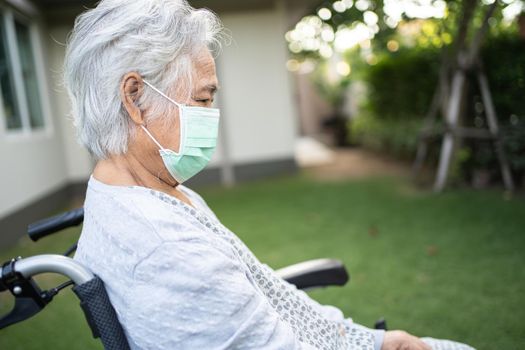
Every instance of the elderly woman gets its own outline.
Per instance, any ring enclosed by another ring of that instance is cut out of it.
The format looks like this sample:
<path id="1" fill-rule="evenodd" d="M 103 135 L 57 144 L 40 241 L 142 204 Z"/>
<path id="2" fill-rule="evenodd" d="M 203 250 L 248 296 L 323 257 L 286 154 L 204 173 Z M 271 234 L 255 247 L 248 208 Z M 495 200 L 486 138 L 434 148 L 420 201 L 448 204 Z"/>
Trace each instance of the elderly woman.
<path id="1" fill-rule="evenodd" d="M 192 9 L 184 0 L 102 0 L 95 9 L 86 12 L 78 18 L 67 48 L 65 79 L 71 99 L 79 138 L 98 162 L 89 181 L 85 206 L 85 222 L 75 258 L 103 279 L 132 349 L 419 349 L 469 349 L 463 345 L 446 341 L 423 340 L 400 331 L 387 332 L 370 330 L 347 319 L 334 307 L 321 305 L 277 276 L 273 270 L 259 261 L 237 236 L 222 224 L 199 195 L 182 184 L 205 167 L 215 148 L 218 133 L 219 111 L 211 107 L 218 84 L 211 47 L 216 47 L 221 27 L 217 18 L 209 11 Z"/>

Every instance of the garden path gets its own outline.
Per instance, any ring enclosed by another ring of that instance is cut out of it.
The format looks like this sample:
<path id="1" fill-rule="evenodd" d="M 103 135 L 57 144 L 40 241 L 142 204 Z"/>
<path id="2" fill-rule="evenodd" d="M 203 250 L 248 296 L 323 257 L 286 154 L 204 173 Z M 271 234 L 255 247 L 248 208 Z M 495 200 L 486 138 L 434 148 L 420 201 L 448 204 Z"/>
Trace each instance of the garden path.
<path id="1" fill-rule="evenodd" d="M 373 152 L 358 148 L 342 148 L 333 150 L 331 160 L 321 165 L 311 166 L 305 167 L 306 172 L 317 178 L 325 180 L 355 179 L 362 178 L 380 176 L 410 176 L 410 165 Z"/>

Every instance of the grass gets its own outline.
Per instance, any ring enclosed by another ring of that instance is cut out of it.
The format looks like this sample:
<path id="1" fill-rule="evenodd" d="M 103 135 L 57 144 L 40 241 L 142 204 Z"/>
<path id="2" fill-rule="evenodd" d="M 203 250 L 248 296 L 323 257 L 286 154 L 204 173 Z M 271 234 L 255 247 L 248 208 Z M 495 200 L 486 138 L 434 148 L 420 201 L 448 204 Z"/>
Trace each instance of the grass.
<path id="1" fill-rule="evenodd" d="M 321 182 L 303 176 L 244 184 L 231 189 L 207 188 L 200 191 L 222 222 L 239 235 L 262 261 L 276 268 L 311 258 L 334 257 L 344 261 L 352 276 L 350 284 L 342 288 L 330 288 L 312 292 L 311 296 L 323 303 L 336 305 L 357 322 L 371 327 L 377 318 L 384 316 L 390 329 L 404 329 L 418 335 L 460 340 L 480 349 L 523 349 L 525 345 L 525 307 L 525 203 L 523 198 L 506 198 L 498 191 L 482 191 L 460 190 L 437 195 L 415 190 L 403 181 L 389 178 L 334 182 Z M 0 332 L 0 349 L 96 349 L 101 347 L 91 339 L 82 314 L 72 293 L 67 292 L 59 296 L 49 309 L 28 321 Z M 13 256 L 62 251 L 76 239 L 77 232 L 67 232 L 33 245 L 23 239 L 18 246 L 0 255 L 3 260 Z M 57 283 L 51 277 L 45 276 L 43 283 Z M 0 302 L 8 300 L 4 295 Z"/>

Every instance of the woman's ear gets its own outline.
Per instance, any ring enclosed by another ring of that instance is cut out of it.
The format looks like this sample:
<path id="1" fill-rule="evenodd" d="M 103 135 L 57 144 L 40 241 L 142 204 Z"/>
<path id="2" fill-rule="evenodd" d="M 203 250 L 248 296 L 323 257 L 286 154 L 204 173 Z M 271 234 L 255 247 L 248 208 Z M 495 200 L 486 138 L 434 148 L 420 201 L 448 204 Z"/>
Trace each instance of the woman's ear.
<path id="1" fill-rule="evenodd" d="M 120 89 L 121 100 L 125 109 L 128 113 L 129 117 L 133 120 L 133 122 L 139 125 L 144 125 L 144 118 L 142 112 L 136 103 L 138 99 L 141 95 L 143 90 L 144 84 L 141 76 L 136 72 L 131 72 L 126 74 L 123 78 L 121 82 Z"/>

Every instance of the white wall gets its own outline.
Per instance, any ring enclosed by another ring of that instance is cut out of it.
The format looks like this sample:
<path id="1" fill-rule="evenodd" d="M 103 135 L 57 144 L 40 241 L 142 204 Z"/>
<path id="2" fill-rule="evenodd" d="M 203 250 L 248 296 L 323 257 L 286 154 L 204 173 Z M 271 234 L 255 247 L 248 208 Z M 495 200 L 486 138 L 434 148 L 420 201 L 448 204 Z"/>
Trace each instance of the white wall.
<path id="1" fill-rule="evenodd" d="M 46 34 L 45 41 L 48 49 L 50 80 L 50 97 L 53 103 L 53 112 L 60 127 L 63 146 L 63 156 L 65 161 L 67 178 L 70 182 L 75 182 L 87 180 L 93 168 L 93 163 L 87 151 L 77 142 L 76 135 L 70 111 L 71 111 L 70 102 L 65 88 L 63 87 L 61 74 L 65 53 L 65 44 L 68 33 L 73 29 L 69 26 L 61 26 L 49 28 Z"/>
<path id="2" fill-rule="evenodd" d="M 62 151 L 60 137 L 54 133 L 50 135 L 41 135 L 33 137 L 26 137 L 6 138 L 4 134 L 0 135 L 0 162 L 1 166 L 0 175 L 0 218 L 59 188 L 66 180 L 65 164 L 61 155 Z"/>
<path id="3" fill-rule="evenodd" d="M 232 160 L 235 164 L 293 157 L 293 147 L 297 132 L 297 122 L 296 113 L 292 99 L 292 90 L 290 76 L 285 67 L 287 52 L 284 39 L 285 27 L 285 18 L 284 9 L 276 8 L 272 10 L 253 12 L 237 12 L 221 15 L 224 26 L 231 31 L 232 43 L 224 48 L 218 60 L 218 73 L 221 86 L 220 105 L 223 111 L 223 122 L 226 126 L 228 137 L 226 141 Z"/>

